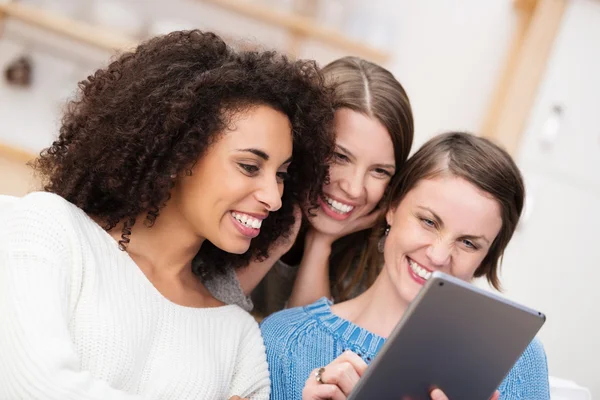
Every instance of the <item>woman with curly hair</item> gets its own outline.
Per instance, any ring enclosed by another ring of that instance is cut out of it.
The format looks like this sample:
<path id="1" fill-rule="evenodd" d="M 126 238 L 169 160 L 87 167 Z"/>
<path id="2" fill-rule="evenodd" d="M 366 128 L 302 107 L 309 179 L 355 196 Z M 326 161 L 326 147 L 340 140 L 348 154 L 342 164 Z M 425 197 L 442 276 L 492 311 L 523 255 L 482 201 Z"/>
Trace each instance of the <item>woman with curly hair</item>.
<path id="1" fill-rule="evenodd" d="M 69 104 L 57 139 L 33 165 L 44 179 L 44 192 L 35 192 L 15 201 L 0 220 L 0 398 L 92 399 L 217 399 L 241 397 L 268 399 L 269 377 L 260 331 L 253 318 L 238 307 L 224 305 L 210 294 L 201 281 L 267 256 L 275 239 L 287 236 L 294 223 L 294 203 L 316 205 L 328 170 L 325 162 L 333 149 L 331 96 L 314 62 L 289 60 L 272 52 L 236 52 L 211 32 L 185 31 L 154 38 L 122 56 L 81 83 L 78 98 Z"/>

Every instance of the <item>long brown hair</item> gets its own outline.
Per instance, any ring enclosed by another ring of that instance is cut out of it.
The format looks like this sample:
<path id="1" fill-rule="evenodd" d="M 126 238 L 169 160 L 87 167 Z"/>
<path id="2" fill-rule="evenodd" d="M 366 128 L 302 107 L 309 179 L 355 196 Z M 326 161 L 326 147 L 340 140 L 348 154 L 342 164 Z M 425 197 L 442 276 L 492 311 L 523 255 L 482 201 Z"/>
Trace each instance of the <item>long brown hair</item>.
<path id="1" fill-rule="evenodd" d="M 525 189 L 521 173 L 511 157 L 506 151 L 487 139 L 461 132 L 449 132 L 435 137 L 426 142 L 408 161 L 399 175 L 389 186 L 386 210 L 395 209 L 405 196 L 423 179 L 430 179 L 443 174 L 448 174 L 462 178 L 493 197 L 501 207 L 502 227 L 486 256 L 474 274 L 476 278 L 485 276 L 488 282 L 497 290 L 501 289 L 498 273 L 504 251 L 516 228 L 525 202 Z"/>
<path id="2" fill-rule="evenodd" d="M 414 126 L 412 111 L 408 96 L 402 86 L 389 71 L 378 65 L 356 57 L 344 57 L 329 64 L 323 68 L 325 80 L 334 87 L 334 105 L 336 109 L 347 108 L 378 120 L 389 132 L 393 145 L 397 173 L 402 170 L 410 152 L 413 140 Z M 368 287 L 375 280 L 381 260 L 381 256 L 377 249 L 378 236 L 374 235 L 373 228 L 342 237 L 334 243 L 330 260 L 330 277 L 332 284 L 332 294 L 336 301 L 342 301 L 357 294 L 357 290 L 362 287 Z"/>

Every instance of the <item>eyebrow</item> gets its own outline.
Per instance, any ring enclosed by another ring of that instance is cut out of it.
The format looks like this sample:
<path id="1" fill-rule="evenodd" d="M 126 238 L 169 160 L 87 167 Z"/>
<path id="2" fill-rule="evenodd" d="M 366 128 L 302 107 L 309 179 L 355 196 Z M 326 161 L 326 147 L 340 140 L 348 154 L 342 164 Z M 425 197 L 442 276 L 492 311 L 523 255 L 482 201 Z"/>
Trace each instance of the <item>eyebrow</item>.
<path id="1" fill-rule="evenodd" d="M 346 155 L 350 157 L 351 158 L 355 158 L 354 156 L 349 150 L 338 144 L 336 144 L 336 148 Z"/>
<path id="2" fill-rule="evenodd" d="M 432 215 L 438 224 L 442 227 L 444 226 L 442 219 L 432 210 L 427 207 L 419 206 L 417 207 L 421 209 L 427 211 L 432 214 Z M 481 235 L 478 236 L 474 235 L 464 235 L 463 238 L 476 240 L 474 239 L 480 239 L 490 244 L 490 241 L 485 237 Z"/>
<path id="3" fill-rule="evenodd" d="M 244 149 L 239 149 L 236 151 L 243 152 L 248 152 L 253 154 L 267 161 L 271 158 L 270 157 L 267 153 L 262 150 L 254 148 L 248 148 Z M 282 165 L 289 163 L 292 161 L 292 157 L 290 156 L 287 160 L 282 163 Z"/>
<path id="4" fill-rule="evenodd" d="M 355 158 L 355 157 L 349 150 L 338 144 L 336 144 L 336 147 L 343 153 L 353 159 Z M 395 170 L 396 168 L 395 164 L 376 164 L 375 167 L 380 168 L 387 168 Z"/>
<path id="5" fill-rule="evenodd" d="M 373 167 L 387 169 L 391 169 L 395 171 L 396 167 L 394 164 L 377 164 Z"/>

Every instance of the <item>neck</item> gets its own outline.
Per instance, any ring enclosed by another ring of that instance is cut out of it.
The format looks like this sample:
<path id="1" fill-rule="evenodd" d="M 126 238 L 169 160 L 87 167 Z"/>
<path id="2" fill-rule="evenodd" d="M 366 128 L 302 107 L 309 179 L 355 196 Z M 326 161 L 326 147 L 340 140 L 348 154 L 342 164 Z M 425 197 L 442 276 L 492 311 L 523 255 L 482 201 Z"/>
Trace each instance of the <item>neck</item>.
<path id="1" fill-rule="evenodd" d="M 153 226 L 148 227 L 144 224 L 146 213 L 137 216 L 135 225 L 131 228 L 130 241 L 127 245 L 127 252 L 146 274 L 157 275 L 168 277 L 188 277 L 191 273 L 191 264 L 192 260 L 198 252 L 205 238 L 197 235 L 191 227 L 174 206 L 168 202 L 166 206 L 162 208 Z M 123 224 L 120 224 L 109 232 L 117 241 L 121 239 Z"/>
<path id="2" fill-rule="evenodd" d="M 341 317 L 346 319 L 365 329 L 387 339 L 404 314 L 409 304 L 402 300 L 398 295 L 390 280 L 385 276 L 386 272 L 384 269 L 379 275 L 377 279 L 369 289 L 359 296 L 353 299 L 333 306 L 332 311 Z"/>

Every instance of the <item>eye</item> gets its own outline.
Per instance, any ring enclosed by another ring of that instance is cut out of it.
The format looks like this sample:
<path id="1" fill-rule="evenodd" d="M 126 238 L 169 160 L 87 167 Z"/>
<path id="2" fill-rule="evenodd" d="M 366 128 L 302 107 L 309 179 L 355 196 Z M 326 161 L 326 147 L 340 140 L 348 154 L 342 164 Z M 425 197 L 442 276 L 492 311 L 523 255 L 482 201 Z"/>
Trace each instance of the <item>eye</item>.
<path id="1" fill-rule="evenodd" d="M 336 160 L 337 161 L 344 163 L 349 162 L 350 160 L 347 156 L 343 154 L 338 152 L 334 152 L 334 157 Z"/>
<path id="2" fill-rule="evenodd" d="M 478 246 L 477 246 L 471 241 L 467 239 L 463 239 L 462 242 L 467 248 L 476 250 L 477 248 L 478 250 Z"/>
<path id="3" fill-rule="evenodd" d="M 278 182 L 282 183 L 282 182 L 286 181 L 290 178 L 290 174 L 287 172 L 278 172 L 277 175 Z"/>
<path id="4" fill-rule="evenodd" d="M 392 176 L 392 175 L 388 170 L 381 168 L 377 168 L 373 170 L 376 176 L 380 178 L 391 178 Z"/>
<path id="5" fill-rule="evenodd" d="M 254 165 L 241 163 L 238 163 L 238 164 L 243 171 L 248 175 L 252 175 L 256 174 L 259 170 L 259 167 Z"/>
<path id="6" fill-rule="evenodd" d="M 432 219 L 424 218 L 423 217 L 419 219 L 423 222 L 423 224 L 430 228 L 435 228 L 436 226 L 436 225 L 435 221 L 431 220 Z"/>

